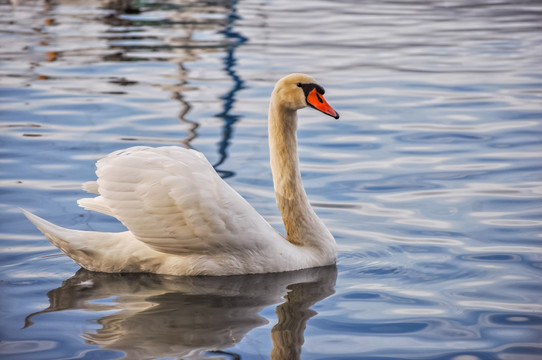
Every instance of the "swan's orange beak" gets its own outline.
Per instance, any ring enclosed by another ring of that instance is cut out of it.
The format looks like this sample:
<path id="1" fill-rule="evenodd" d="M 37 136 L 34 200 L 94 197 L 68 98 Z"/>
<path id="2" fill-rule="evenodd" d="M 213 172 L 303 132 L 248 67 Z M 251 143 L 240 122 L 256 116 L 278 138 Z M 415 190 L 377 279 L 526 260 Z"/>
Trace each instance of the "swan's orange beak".
<path id="1" fill-rule="evenodd" d="M 307 103 L 314 108 L 336 119 L 339 119 L 339 114 L 329 105 L 325 99 L 322 94 L 318 93 L 316 88 L 312 89 L 306 98 Z"/>

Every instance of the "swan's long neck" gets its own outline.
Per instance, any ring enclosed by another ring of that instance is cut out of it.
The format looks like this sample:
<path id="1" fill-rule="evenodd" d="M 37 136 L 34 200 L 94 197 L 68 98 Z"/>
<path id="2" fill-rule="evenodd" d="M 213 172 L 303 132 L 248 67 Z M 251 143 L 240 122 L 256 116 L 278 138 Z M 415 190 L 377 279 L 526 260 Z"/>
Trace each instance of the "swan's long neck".
<path id="1" fill-rule="evenodd" d="M 324 225 L 314 212 L 310 205 L 302 183 L 298 160 L 296 131 L 297 127 L 297 111 L 283 107 L 276 98 L 274 93 L 271 99 L 269 114 L 269 134 L 270 160 L 277 204 L 283 219 L 287 235 L 287 240 L 297 245 L 306 246 L 314 246 L 320 248 L 327 246 L 335 246 L 335 242 L 332 236 Z"/>

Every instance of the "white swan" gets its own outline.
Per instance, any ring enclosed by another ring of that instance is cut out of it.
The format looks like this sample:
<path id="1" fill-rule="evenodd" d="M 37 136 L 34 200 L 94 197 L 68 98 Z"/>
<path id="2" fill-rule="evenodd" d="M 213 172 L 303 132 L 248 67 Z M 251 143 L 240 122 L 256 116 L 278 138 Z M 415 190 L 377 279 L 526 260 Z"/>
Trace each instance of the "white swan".
<path id="1" fill-rule="evenodd" d="M 100 196 L 78 200 L 78 204 L 84 208 L 113 216 L 126 226 L 128 231 L 116 233 L 71 230 L 57 226 L 23 210 L 28 219 L 56 246 L 81 266 L 91 271 L 110 272 L 146 272 L 175 275 L 226 275 L 288 271 L 334 264 L 337 252 L 334 238 L 311 208 L 302 184 L 297 155 L 297 110 L 309 106 L 337 119 L 340 115 L 323 99 L 324 89 L 315 83 L 314 79 L 304 74 L 291 74 L 278 81 L 271 96 L 269 111 L 269 134 L 270 160 L 277 203 L 282 215 L 287 234 L 286 239 L 275 230 L 234 190 L 220 178 L 202 153 L 174 146 L 154 148 L 138 146 L 114 152 L 97 162 L 97 181 L 84 183 L 84 189 Z"/>

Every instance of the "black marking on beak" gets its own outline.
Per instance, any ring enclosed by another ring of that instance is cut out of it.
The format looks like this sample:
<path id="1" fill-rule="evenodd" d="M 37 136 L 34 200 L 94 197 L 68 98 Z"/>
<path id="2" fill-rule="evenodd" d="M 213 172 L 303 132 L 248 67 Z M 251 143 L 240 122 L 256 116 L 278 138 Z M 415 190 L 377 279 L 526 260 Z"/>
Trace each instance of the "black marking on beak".
<path id="1" fill-rule="evenodd" d="M 314 89 L 320 94 L 324 96 L 325 92 L 324 88 L 317 84 L 313 83 L 297 83 L 297 86 L 302 88 L 306 97 L 308 97 L 309 93 Z M 322 100 L 320 99 L 319 99 L 320 101 Z"/>

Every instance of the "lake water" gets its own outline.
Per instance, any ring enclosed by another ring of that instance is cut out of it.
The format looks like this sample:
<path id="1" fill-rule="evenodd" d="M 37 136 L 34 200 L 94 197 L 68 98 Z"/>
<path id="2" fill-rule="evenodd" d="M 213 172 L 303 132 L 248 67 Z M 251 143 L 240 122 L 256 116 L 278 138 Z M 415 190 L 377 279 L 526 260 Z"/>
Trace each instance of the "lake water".
<path id="1" fill-rule="evenodd" d="M 5 359 L 368 359 L 525 360 L 542 359 L 542 7 L 541 1 L 443 0 L 380 1 L 194 0 L 96 1 L 92 0 L 0 1 L 0 140 L 1 162 L 0 195 L 0 358 Z M 113 275 L 85 272 L 48 242 L 19 212 L 22 207 L 66 228 L 122 231 L 114 219 L 80 209 L 75 200 L 85 196 L 79 184 L 94 179 L 94 161 L 111 151 L 139 144 L 189 146 L 204 153 L 223 177 L 281 232 L 281 218 L 275 205 L 268 156 L 266 123 L 268 99 L 275 81 L 290 72 L 307 72 L 326 88 L 326 97 L 342 116 L 339 122 L 309 109 L 300 111 L 299 150 L 305 187 L 315 209 L 337 239 L 339 251 L 338 266 L 290 273 L 216 278 L 190 278 L 147 275 Z"/>

